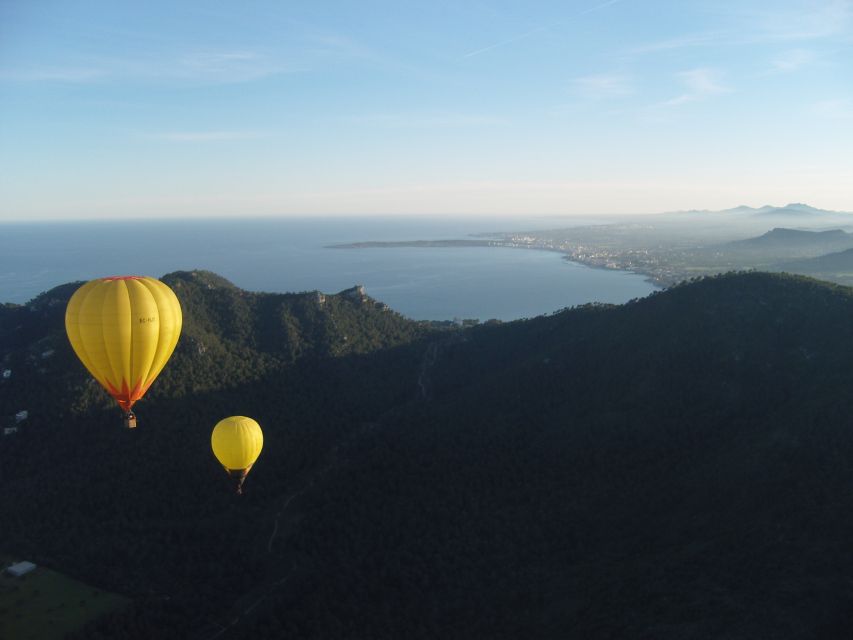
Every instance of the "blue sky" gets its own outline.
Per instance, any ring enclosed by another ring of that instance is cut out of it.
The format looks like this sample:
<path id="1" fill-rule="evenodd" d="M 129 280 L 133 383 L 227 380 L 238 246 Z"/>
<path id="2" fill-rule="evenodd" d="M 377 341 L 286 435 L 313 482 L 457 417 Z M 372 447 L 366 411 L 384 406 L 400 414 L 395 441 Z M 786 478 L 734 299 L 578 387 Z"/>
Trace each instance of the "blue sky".
<path id="1" fill-rule="evenodd" d="M 629 213 L 802 201 L 827 208 L 853 211 L 853 0 L 695 1 L 621 0 L 578 2 L 162 2 L 6 1 L 0 2 L 0 220 L 162 216 L 405 214 L 488 215 Z"/>

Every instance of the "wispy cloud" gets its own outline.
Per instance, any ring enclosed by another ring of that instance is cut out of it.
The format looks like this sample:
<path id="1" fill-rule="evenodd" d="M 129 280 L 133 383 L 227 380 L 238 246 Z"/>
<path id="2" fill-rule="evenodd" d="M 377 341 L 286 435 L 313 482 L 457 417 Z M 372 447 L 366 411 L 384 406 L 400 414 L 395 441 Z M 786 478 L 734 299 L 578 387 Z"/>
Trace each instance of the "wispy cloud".
<path id="1" fill-rule="evenodd" d="M 220 130 L 218 131 L 178 131 L 154 133 L 147 134 L 145 137 L 152 139 L 174 142 L 199 143 L 253 139 L 261 137 L 260 132 L 248 131 L 236 131 Z"/>
<path id="2" fill-rule="evenodd" d="M 469 52 L 463 55 L 462 59 L 474 57 L 495 49 L 520 41 L 545 31 L 550 27 L 540 26 L 525 32 L 483 47 Z"/>
<path id="3" fill-rule="evenodd" d="M 242 83 L 296 70 L 275 56 L 252 50 L 235 50 L 231 51 L 197 51 L 183 54 L 171 64 L 141 64 L 140 71 L 142 75 L 154 75 L 167 79 L 171 78 L 199 82 L 226 83 Z"/>
<path id="4" fill-rule="evenodd" d="M 350 116 L 342 119 L 346 122 L 365 125 L 392 128 L 457 128 L 488 126 L 496 126 L 508 124 L 508 120 L 502 117 L 489 115 L 448 113 L 427 114 L 423 113 L 398 113 L 396 114 L 374 114 Z"/>
<path id="5" fill-rule="evenodd" d="M 546 25 L 541 25 L 519 34 L 509 37 L 505 39 L 471 51 L 461 56 L 461 60 L 481 55 L 488 52 L 526 39 L 560 25 L 574 18 L 580 17 L 616 4 L 625 0 L 607 0 L 589 7 L 577 13 L 571 18 L 567 20 L 563 20 L 551 22 Z"/>
<path id="6" fill-rule="evenodd" d="M 804 49 L 793 49 L 782 52 L 771 61 L 772 66 L 775 71 L 782 73 L 789 73 L 799 70 L 813 62 L 817 57 L 813 51 Z"/>
<path id="7" fill-rule="evenodd" d="M 839 99 L 832 99 L 820 101 L 813 105 L 813 109 L 816 114 L 823 118 L 838 120 L 853 120 L 853 99 L 847 98 L 841 98 Z"/>
<path id="8" fill-rule="evenodd" d="M 696 47 L 732 46 L 794 42 L 825 39 L 848 35 L 853 21 L 853 0 L 824 0 L 800 4 L 799 9 L 775 9 L 767 11 L 757 11 L 746 8 L 738 11 L 737 19 L 739 24 L 736 28 L 726 28 L 685 34 L 647 43 L 630 49 L 629 53 L 638 55 Z"/>
<path id="9" fill-rule="evenodd" d="M 618 97 L 628 95 L 634 92 L 634 87 L 631 78 L 623 75 L 613 74 L 597 74 L 580 77 L 574 80 L 575 87 L 582 96 L 593 99 L 600 99 Z"/>
<path id="10" fill-rule="evenodd" d="M 606 1 L 590 7 L 586 9 L 579 12 L 578 15 L 581 16 L 589 14 L 624 1 L 625 0 L 606 0 Z"/>
<path id="11" fill-rule="evenodd" d="M 637 54 L 644 54 L 692 47 L 709 46 L 723 43 L 731 37 L 730 33 L 723 31 L 709 31 L 707 32 L 693 33 L 651 42 L 632 48 L 628 53 Z"/>
<path id="12" fill-rule="evenodd" d="M 310 55 L 328 59 L 329 58 L 340 60 L 369 60 L 374 61 L 383 59 L 377 52 L 364 44 L 348 36 L 335 33 L 322 32 L 309 34 L 305 38 L 306 47 L 305 52 Z"/>
<path id="13" fill-rule="evenodd" d="M 853 19 L 853 2 L 849 0 L 825 0 L 821 2 L 805 3 L 800 9 L 768 11 L 756 14 L 756 37 L 767 41 L 778 40 L 783 41 L 817 39 L 847 33 Z"/>
<path id="14" fill-rule="evenodd" d="M 660 106 L 673 107 L 704 100 L 712 96 L 731 92 L 730 88 L 722 84 L 719 79 L 720 73 L 714 69 L 704 68 L 698 68 L 676 74 L 678 78 L 687 90 L 678 96 L 664 102 Z"/>
<path id="15" fill-rule="evenodd" d="M 0 80 L 24 82 L 65 83 L 99 83 L 117 81 L 175 81 L 206 84 L 226 84 L 247 82 L 299 70 L 298 66 L 287 63 L 279 56 L 251 50 L 226 50 L 222 51 L 190 51 L 152 56 L 87 58 L 78 66 L 46 66 L 0 70 Z"/>
<path id="16" fill-rule="evenodd" d="M 20 82 L 46 82 L 69 83 L 87 83 L 96 82 L 105 77 L 106 73 L 104 69 L 81 67 L 31 67 L 22 69 L 0 70 L 0 80 Z"/>

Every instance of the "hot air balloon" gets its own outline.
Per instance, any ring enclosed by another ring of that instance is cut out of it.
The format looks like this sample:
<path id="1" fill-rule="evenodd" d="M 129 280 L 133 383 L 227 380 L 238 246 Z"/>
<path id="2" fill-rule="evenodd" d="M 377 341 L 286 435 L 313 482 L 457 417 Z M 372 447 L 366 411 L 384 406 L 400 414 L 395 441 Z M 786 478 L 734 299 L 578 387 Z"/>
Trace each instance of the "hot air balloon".
<path id="1" fill-rule="evenodd" d="M 165 284 L 154 278 L 139 276 L 122 276 L 96 279 L 84 284 L 73 294 L 67 306 L 65 321 L 68 338 L 76 354 L 95 379 L 113 396 L 125 413 L 124 424 L 129 428 L 136 427 L 136 418 L 132 411 L 133 404 L 142 397 L 161 371 L 175 349 L 182 327 L 182 315 L 180 305 L 173 291 Z"/>
<path id="2" fill-rule="evenodd" d="M 214 428 L 211 437 L 211 445 L 214 454 L 231 478 L 236 481 L 236 494 L 242 494 L 242 486 L 245 478 L 260 454 L 263 446 L 263 434 L 260 426 L 255 420 L 242 416 L 231 416 L 218 422 Z"/>

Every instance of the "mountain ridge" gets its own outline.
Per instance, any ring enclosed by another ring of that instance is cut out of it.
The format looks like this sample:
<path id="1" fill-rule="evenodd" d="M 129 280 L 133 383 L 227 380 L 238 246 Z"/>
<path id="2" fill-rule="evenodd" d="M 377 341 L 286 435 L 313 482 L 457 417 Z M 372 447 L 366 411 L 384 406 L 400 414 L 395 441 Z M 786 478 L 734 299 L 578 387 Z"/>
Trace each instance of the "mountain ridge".
<path id="1" fill-rule="evenodd" d="M 739 205 L 732 208 L 719 210 L 697 209 L 671 212 L 674 214 L 682 213 L 697 214 L 712 214 L 716 215 L 729 214 L 735 215 L 748 214 L 752 216 L 789 216 L 806 214 L 815 216 L 840 215 L 851 214 L 848 212 L 822 209 L 803 203 L 789 203 L 782 206 L 769 205 L 764 205 L 760 207 L 753 207 L 746 205 Z"/>
<path id="2" fill-rule="evenodd" d="M 775 250 L 784 249 L 790 250 L 821 249 L 825 248 L 829 252 L 834 247 L 853 245 L 853 235 L 840 229 L 817 231 L 793 229 L 782 227 L 776 227 L 759 236 L 726 243 L 723 247 L 738 249 L 771 249 Z"/>

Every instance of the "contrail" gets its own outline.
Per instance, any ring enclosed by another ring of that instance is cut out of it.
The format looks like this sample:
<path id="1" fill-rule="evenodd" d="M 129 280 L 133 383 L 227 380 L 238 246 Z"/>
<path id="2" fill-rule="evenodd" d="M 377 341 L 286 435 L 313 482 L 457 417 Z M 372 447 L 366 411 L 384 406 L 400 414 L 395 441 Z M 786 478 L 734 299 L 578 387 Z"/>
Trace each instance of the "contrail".
<path id="1" fill-rule="evenodd" d="M 542 26 L 513 37 L 468 53 L 462 56 L 463 59 L 473 57 L 494 49 L 513 43 L 545 30 L 549 27 Z"/>
<path id="2" fill-rule="evenodd" d="M 578 16 L 585 15 L 618 3 L 622 2 L 624 0 L 609 0 L 607 1 L 587 9 L 579 13 Z"/>
<path id="3" fill-rule="evenodd" d="M 565 20 L 552 23 L 546 26 L 541 26 L 510 38 L 487 46 L 470 52 L 462 56 L 460 59 L 465 59 L 477 56 L 492 50 L 498 48 L 514 43 L 567 21 Z M 573 17 L 586 15 L 593 12 L 624 1 L 625 0 L 607 0 L 607 1 L 591 7 L 580 12 Z"/>

